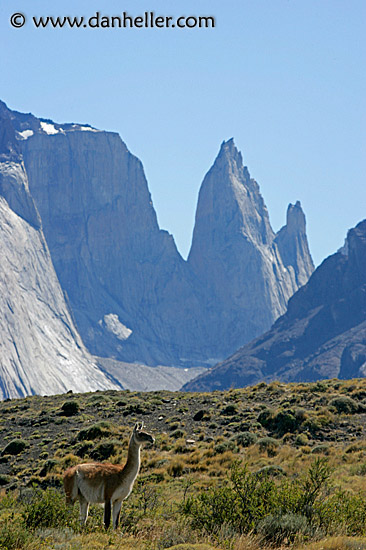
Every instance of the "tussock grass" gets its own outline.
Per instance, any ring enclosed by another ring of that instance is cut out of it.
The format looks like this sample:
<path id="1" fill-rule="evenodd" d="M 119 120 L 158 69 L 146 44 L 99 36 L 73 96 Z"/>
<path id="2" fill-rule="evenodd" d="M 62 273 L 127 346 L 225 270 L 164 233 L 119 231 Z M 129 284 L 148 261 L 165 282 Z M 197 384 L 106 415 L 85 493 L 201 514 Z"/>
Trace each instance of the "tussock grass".
<path id="1" fill-rule="evenodd" d="M 346 531 L 344 522 L 335 522 L 332 533 L 302 533 L 307 540 L 283 540 L 283 547 L 316 550 L 349 549 L 366 547 L 362 539 L 356 537 L 362 519 L 354 503 L 366 498 L 366 379 L 349 381 L 329 380 L 311 384 L 260 383 L 253 387 L 220 392 L 193 394 L 166 391 L 149 393 L 122 391 L 113 391 L 41 397 L 35 396 L 0 403 L 0 548 L 56 548 L 74 549 L 101 548 L 161 550 L 179 545 L 187 549 L 206 550 L 202 545 L 229 550 L 266 550 L 270 547 L 261 533 L 237 533 L 225 521 L 216 532 L 193 528 L 190 517 L 182 518 L 182 507 L 187 501 L 215 488 L 227 487 L 232 463 L 246 464 L 249 473 L 261 472 L 270 475 L 275 484 L 291 483 L 308 470 L 315 459 L 326 459 L 330 472 L 332 491 L 346 491 L 349 498 L 348 525 L 354 524 L 354 532 Z M 86 530 L 81 532 L 77 522 L 78 511 L 76 505 L 71 516 L 60 525 L 55 524 L 56 518 L 63 518 L 62 473 L 68 467 L 78 463 L 96 460 L 123 463 L 126 457 L 129 436 L 134 422 L 142 420 L 155 437 L 156 445 L 143 449 L 141 471 L 133 492 L 122 508 L 121 529 L 119 533 L 105 533 L 102 528 L 102 508 L 93 505 Z M 54 507 L 57 500 L 61 507 L 48 526 L 31 527 L 24 518 L 35 493 L 41 502 L 48 495 L 47 491 L 53 491 Z M 301 527 L 301 518 L 288 517 L 283 525 Z M 278 520 L 275 516 L 263 524 L 262 531 L 270 530 Z M 14 445 L 14 454 L 8 453 L 10 444 Z"/>

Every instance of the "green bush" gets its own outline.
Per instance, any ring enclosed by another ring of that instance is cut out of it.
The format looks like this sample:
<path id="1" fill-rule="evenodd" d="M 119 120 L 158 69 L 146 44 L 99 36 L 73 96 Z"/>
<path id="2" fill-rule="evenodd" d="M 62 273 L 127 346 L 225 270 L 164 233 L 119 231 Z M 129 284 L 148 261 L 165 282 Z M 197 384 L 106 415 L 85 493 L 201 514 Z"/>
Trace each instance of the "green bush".
<path id="1" fill-rule="evenodd" d="M 79 441 L 92 440 L 99 439 L 111 435 L 112 431 L 112 427 L 110 423 L 105 421 L 101 421 L 101 422 L 94 424 L 88 428 L 82 429 L 78 434 L 77 438 Z"/>
<path id="2" fill-rule="evenodd" d="M 215 453 L 219 454 L 223 454 L 224 452 L 231 451 L 237 451 L 235 441 L 231 440 L 222 442 L 216 444 L 214 448 Z"/>
<path id="3" fill-rule="evenodd" d="M 12 480 L 11 476 L 4 474 L 0 474 L 0 487 L 5 485 L 9 484 Z"/>
<path id="4" fill-rule="evenodd" d="M 292 410 L 281 410 L 276 412 L 266 409 L 259 414 L 257 419 L 260 424 L 267 429 L 271 431 L 275 432 L 279 435 L 283 435 L 286 433 L 295 433 L 302 421 L 303 421 L 303 417 L 299 415 L 296 418 Z"/>
<path id="5" fill-rule="evenodd" d="M 262 452 L 267 452 L 268 456 L 275 456 L 279 447 L 279 442 L 275 439 L 271 437 L 264 437 L 260 439 L 259 439 L 257 445 L 258 443 L 259 450 Z"/>
<path id="6" fill-rule="evenodd" d="M 202 528 L 211 533 L 217 532 L 223 524 L 231 525 L 236 532 L 245 533 L 254 529 L 260 520 L 270 512 L 275 486 L 273 480 L 265 476 L 257 476 L 249 472 L 246 466 L 241 469 L 236 462 L 231 469 L 229 480 L 223 487 L 210 489 L 201 493 L 196 497 L 188 498 L 183 506 L 183 512 L 192 517 L 193 526 Z"/>
<path id="7" fill-rule="evenodd" d="M 287 513 L 274 515 L 270 514 L 261 520 L 258 525 L 258 532 L 263 538 L 267 542 L 277 545 L 282 545 L 285 541 L 288 543 L 293 543 L 299 535 L 309 535 L 311 532 L 311 528 L 306 517 L 299 514 Z"/>
<path id="8" fill-rule="evenodd" d="M 26 504 L 23 513 L 23 518 L 27 529 L 32 530 L 40 528 L 56 528 L 68 525 L 69 515 L 65 503 L 64 496 L 60 493 L 50 489 L 45 490 L 47 491 L 37 490 L 33 495 L 33 497 L 30 502 Z"/>
<path id="9" fill-rule="evenodd" d="M 192 518 L 193 526 L 216 534 L 225 523 L 237 534 L 253 532 L 261 534 L 266 540 L 279 544 L 286 540 L 295 540 L 298 534 L 309 534 L 321 529 L 326 533 L 336 532 L 340 525 L 356 534 L 362 534 L 366 527 L 366 504 L 350 493 L 332 493 L 328 486 L 330 471 L 326 460 L 317 458 L 302 477 L 291 479 L 281 477 L 277 479 L 270 475 L 270 470 L 254 473 L 249 472 L 247 466 L 241 467 L 237 462 L 232 468 L 229 477 L 222 487 L 214 487 L 199 493 L 198 496 L 188 498 L 182 506 L 183 513 Z"/>
<path id="10" fill-rule="evenodd" d="M 45 477 L 48 473 L 52 471 L 54 467 L 56 467 L 59 463 L 59 461 L 55 459 L 49 459 L 45 461 L 39 473 L 40 478 L 41 477 Z"/>
<path id="11" fill-rule="evenodd" d="M 329 453 L 329 445 L 327 444 L 320 444 L 315 446 L 311 449 L 311 453 L 314 454 L 321 454 L 328 455 Z"/>
<path id="12" fill-rule="evenodd" d="M 17 455 L 21 453 L 26 448 L 27 444 L 23 439 L 15 439 L 13 440 L 7 444 L 2 453 L 4 455 L 8 454 L 13 455 Z"/>
<path id="13" fill-rule="evenodd" d="M 118 441 L 109 440 L 103 441 L 98 444 L 89 454 L 92 459 L 97 461 L 101 461 L 109 459 L 112 456 L 116 454 L 119 443 Z"/>
<path id="14" fill-rule="evenodd" d="M 17 550 L 29 548 L 29 545 L 32 541 L 32 535 L 26 529 L 22 522 L 12 522 L 9 520 L 5 520 L 0 523 L 0 549 L 9 550 Z"/>
<path id="15" fill-rule="evenodd" d="M 172 436 L 175 440 L 176 439 L 182 438 L 186 436 L 186 434 L 183 430 L 179 429 L 175 429 L 171 434 L 171 438 Z"/>
<path id="16" fill-rule="evenodd" d="M 71 401 L 67 401 L 62 405 L 61 410 L 61 415 L 69 417 L 73 416 L 78 414 L 80 409 L 79 405 L 77 401 L 73 401 L 69 400 Z"/>
<path id="17" fill-rule="evenodd" d="M 248 431 L 245 431 L 235 436 L 235 440 L 237 444 L 243 447 L 248 447 L 256 443 L 258 439 L 257 435 L 253 433 Z"/>
<path id="18" fill-rule="evenodd" d="M 238 410 L 237 405 L 233 404 L 230 404 L 220 411 L 220 415 L 221 414 L 225 416 L 232 416 L 236 414 Z"/>
<path id="19" fill-rule="evenodd" d="M 334 397 L 329 403 L 329 406 L 335 409 L 337 413 L 353 414 L 359 412 L 359 404 L 353 399 L 347 396 Z"/>
<path id="20" fill-rule="evenodd" d="M 284 469 L 280 466 L 273 465 L 269 465 L 261 468 L 256 472 L 257 475 L 261 475 L 261 476 L 265 475 L 270 476 L 282 476 L 286 475 L 286 473 Z"/>
<path id="21" fill-rule="evenodd" d="M 298 446 L 305 446 L 309 444 L 309 440 L 308 436 L 304 433 L 301 433 L 296 436 L 294 443 Z"/>

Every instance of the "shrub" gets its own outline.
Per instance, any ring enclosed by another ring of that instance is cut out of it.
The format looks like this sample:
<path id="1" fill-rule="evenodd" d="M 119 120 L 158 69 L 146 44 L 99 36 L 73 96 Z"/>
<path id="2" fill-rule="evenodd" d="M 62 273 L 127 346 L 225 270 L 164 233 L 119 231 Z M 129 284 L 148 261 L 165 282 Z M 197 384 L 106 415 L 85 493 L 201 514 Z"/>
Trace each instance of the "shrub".
<path id="1" fill-rule="evenodd" d="M 112 456 L 116 454 L 119 442 L 111 440 L 109 441 L 103 441 L 98 444 L 89 454 L 92 459 L 98 461 L 102 461 L 108 459 Z"/>
<path id="2" fill-rule="evenodd" d="M 173 477 L 179 477 L 183 474 L 184 468 L 184 464 L 181 460 L 177 459 L 176 459 L 172 461 L 171 461 L 167 469 L 168 473 Z"/>
<path id="3" fill-rule="evenodd" d="M 180 429 L 176 429 L 171 433 L 171 437 L 174 437 L 172 438 L 177 439 L 185 437 L 186 433 L 182 430 Z"/>
<path id="4" fill-rule="evenodd" d="M 27 444 L 23 439 L 15 439 L 13 440 L 7 444 L 2 453 L 4 455 L 8 454 L 13 455 L 17 455 L 21 453 L 26 448 Z"/>
<path id="5" fill-rule="evenodd" d="M 305 516 L 298 514 L 288 513 L 286 514 L 280 514 L 274 515 L 270 514 L 261 520 L 258 525 L 258 531 L 265 541 L 279 545 L 285 542 L 292 543 L 295 541 L 299 534 L 306 535 L 312 532 L 307 519 Z"/>
<path id="6" fill-rule="evenodd" d="M 216 444 L 214 448 L 215 453 L 220 454 L 222 454 L 228 451 L 235 451 L 236 449 L 235 441 L 231 440 L 222 442 Z"/>
<path id="7" fill-rule="evenodd" d="M 74 450 L 76 456 L 83 458 L 87 455 L 89 454 L 89 453 L 93 448 L 93 443 L 91 442 L 84 442 L 86 443 L 82 443 L 79 447 L 77 447 L 75 451 Z"/>
<path id="8" fill-rule="evenodd" d="M 1 522 L 0 527 L 0 549 L 9 550 L 15 550 L 24 549 L 28 548 L 32 541 L 32 535 L 26 529 L 22 522 L 13 522 L 6 520 Z"/>
<path id="9" fill-rule="evenodd" d="M 300 433 L 302 434 L 298 434 L 295 439 L 295 445 L 299 446 L 303 446 L 308 445 L 309 441 L 309 440 L 308 436 L 304 433 Z"/>
<path id="10" fill-rule="evenodd" d="M 316 459 L 302 478 L 274 480 L 269 474 L 269 470 L 258 473 L 249 473 L 247 466 L 242 467 L 236 462 L 231 469 L 230 476 L 222 487 L 214 487 L 200 493 L 195 497 L 188 498 L 182 506 L 183 512 L 192 518 L 193 526 L 215 534 L 223 524 L 227 524 L 236 533 L 260 532 L 271 541 L 280 541 L 286 538 L 294 539 L 298 533 L 307 533 L 310 528 L 314 530 L 319 527 L 328 529 L 328 525 L 339 523 L 337 504 L 330 505 L 330 494 L 327 487 L 330 471 L 324 459 Z M 358 532 L 366 526 L 366 506 L 363 505 L 358 517 L 363 518 L 359 523 Z M 335 503 L 340 503 L 335 496 Z"/>
<path id="11" fill-rule="evenodd" d="M 258 446 L 260 451 L 263 452 L 267 452 L 268 456 L 275 456 L 277 452 L 279 446 L 279 442 L 275 439 L 271 437 L 264 437 L 258 440 Z"/>
<path id="12" fill-rule="evenodd" d="M 67 401 L 62 405 L 61 410 L 61 415 L 69 417 L 73 416 L 78 414 L 80 409 L 79 405 L 77 401 L 73 401 L 69 400 L 71 401 Z"/>
<path id="13" fill-rule="evenodd" d="M 257 435 L 253 433 L 248 431 L 245 431 L 235 436 L 235 440 L 237 444 L 242 446 L 243 447 L 248 447 L 256 443 L 258 439 Z"/>
<path id="14" fill-rule="evenodd" d="M 29 503 L 25 505 L 25 508 L 22 515 L 26 526 L 28 529 L 33 530 L 39 528 L 56 528 L 67 525 L 68 515 L 63 495 L 51 489 L 47 489 L 46 491 L 39 490 L 35 491 L 33 497 Z"/>
<path id="15" fill-rule="evenodd" d="M 297 419 L 294 415 L 292 411 L 285 411 L 281 410 L 277 412 L 274 412 L 268 409 L 266 409 L 258 415 L 258 421 L 262 426 L 271 431 L 276 432 L 280 435 L 290 432 L 291 433 L 295 432 L 302 421 L 302 417 L 300 415 Z"/>
<path id="16" fill-rule="evenodd" d="M 314 454 L 324 454 L 328 455 L 329 453 L 329 445 L 327 444 L 320 444 L 315 446 L 311 449 L 311 453 Z"/>
<path id="17" fill-rule="evenodd" d="M 347 396 L 334 397 L 329 403 L 329 406 L 335 408 L 336 412 L 340 414 L 342 413 L 349 414 L 353 414 L 359 412 L 359 406 L 357 402 L 353 399 Z"/>
<path id="18" fill-rule="evenodd" d="M 196 421 L 201 421 L 203 418 L 205 414 L 205 411 L 203 410 L 198 410 L 193 417 L 193 420 Z"/>
<path id="19" fill-rule="evenodd" d="M 236 532 L 243 533 L 251 531 L 262 518 L 270 511 L 272 498 L 275 487 L 274 482 L 266 476 L 256 476 L 248 471 L 247 467 L 241 468 L 236 462 L 231 469 L 229 480 L 224 486 L 219 488 L 215 487 L 201 493 L 196 497 L 189 497 L 183 505 L 183 512 L 192 517 L 194 526 L 204 529 L 209 532 L 214 533 L 224 524 L 231 525 Z"/>
<path id="20" fill-rule="evenodd" d="M 237 406 L 234 404 L 230 404 L 225 407 L 225 408 L 221 410 L 221 414 L 227 416 L 232 416 L 236 414 L 238 409 L 237 410 Z"/>
<path id="21" fill-rule="evenodd" d="M 56 467 L 59 463 L 59 461 L 55 459 L 49 459 L 45 461 L 39 473 L 39 475 L 40 477 L 44 477 Z"/>
<path id="22" fill-rule="evenodd" d="M 262 476 L 264 475 L 277 477 L 275 476 L 282 476 L 287 475 L 285 471 L 282 467 L 274 465 L 269 465 L 261 468 L 255 473 Z"/>
<path id="23" fill-rule="evenodd" d="M 10 483 L 12 479 L 9 475 L 4 474 L 0 474 L 0 487 L 6 485 Z"/>
<path id="24" fill-rule="evenodd" d="M 151 412 L 152 408 L 149 403 L 137 402 L 139 403 L 133 403 L 129 404 L 123 412 L 123 416 L 127 416 L 131 414 L 142 415 L 147 415 Z"/>
<path id="25" fill-rule="evenodd" d="M 94 424 L 88 428 L 82 429 L 78 434 L 77 438 L 79 441 L 100 439 L 100 438 L 111 435 L 112 431 L 112 427 L 109 422 L 101 421 L 101 422 Z"/>

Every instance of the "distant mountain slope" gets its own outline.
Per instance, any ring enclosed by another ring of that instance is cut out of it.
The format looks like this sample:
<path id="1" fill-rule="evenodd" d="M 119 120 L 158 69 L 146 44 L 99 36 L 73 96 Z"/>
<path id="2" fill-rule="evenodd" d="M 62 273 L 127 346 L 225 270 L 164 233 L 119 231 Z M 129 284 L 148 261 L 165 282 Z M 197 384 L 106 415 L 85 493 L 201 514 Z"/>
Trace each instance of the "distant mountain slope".
<path id="1" fill-rule="evenodd" d="M 349 378 L 366 376 L 366 219 L 348 232 L 345 245 L 339 252 L 326 259 L 315 271 L 306 285 L 299 289 L 289 301 L 287 313 L 277 320 L 269 331 L 242 348 L 228 359 L 184 386 L 186 391 L 209 391 L 234 387 L 240 387 L 263 380 L 279 379 L 283 381 L 313 381 L 331 377 Z"/>
<path id="2" fill-rule="evenodd" d="M 19 397 L 35 393 L 44 394 L 62 393 L 68 390 L 85 391 L 120 387 L 97 367 L 86 350 L 76 330 L 55 273 L 41 226 L 41 221 L 29 191 L 27 178 L 13 129 L 6 112 L 0 108 L 0 399 Z"/>
<path id="3" fill-rule="evenodd" d="M 62 124 L 9 110 L 1 103 L 3 111 L 7 113 L 9 130 L 11 125 L 17 139 L 16 144 L 23 157 L 31 194 L 41 218 L 43 229 L 60 284 L 67 297 L 83 341 L 94 355 L 134 363 L 186 366 L 211 365 L 270 327 L 274 320 L 285 311 L 288 299 L 307 280 L 313 269 L 305 232 L 305 219 L 299 203 L 289 207 L 287 225 L 276 235 L 271 228 L 267 211 L 257 183 L 251 178 L 232 140 L 223 143 L 218 156 L 203 182 L 199 198 L 192 248 L 187 262 L 182 259 L 170 234 L 159 227 L 141 162 L 132 155 L 117 133 L 100 131 L 87 125 L 77 124 Z"/>

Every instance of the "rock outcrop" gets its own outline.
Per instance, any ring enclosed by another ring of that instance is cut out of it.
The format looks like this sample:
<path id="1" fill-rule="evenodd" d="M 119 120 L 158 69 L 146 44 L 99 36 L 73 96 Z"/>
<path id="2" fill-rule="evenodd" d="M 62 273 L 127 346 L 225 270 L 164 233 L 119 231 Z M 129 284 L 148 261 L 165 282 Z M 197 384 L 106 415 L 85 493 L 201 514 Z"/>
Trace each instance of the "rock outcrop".
<path id="1" fill-rule="evenodd" d="M 195 327 L 189 324 L 193 312 L 199 310 L 195 285 L 185 263 L 177 251 L 173 238 L 168 232 L 159 229 L 141 162 L 128 151 L 118 134 L 100 131 L 81 125 L 59 125 L 41 122 L 39 129 L 20 143 L 29 180 L 30 189 L 42 219 L 44 231 L 58 277 L 67 295 L 84 342 L 93 354 L 149 364 L 176 364 L 187 353 L 190 358 L 195 354 L 190 348 L 195 340 Z"/>
<path id="2" fill-rule="evenodd" d="M 241 387 L 264 380 L 268 381 L 276 379 L 284 381 L 313 381 L 334 377 L 349 378 L 366 376 L 366 219 L 348 232 L 345 245 L 340 251 L 326 259 L 316 270 L 305 285 L 297 291 L 289 301 L 287 312 L 277 320 L 269 331 L 242 348 L 228 359 L 184 386 L 185 391 L 209 391 L 234 387 Z"/>
<path id="3" fill-rule="evenodd" d="M 223 143 L 217 159 L 203 181 L 199 196 L 192 246 L 188 259 L 189 265 L 207 290 L 207 304 L 205 313 L 209 319 L 211 344 L 216 357 L 227 355 L 271 326 L 275 319 L 285 311 L 288 300 L 299 286 L 306 282 L 314 269 L 307 242 L 305 230 L 305 218 L 299 202 L 288 207 L 287 224 L 276 236 L 271 227 L 267 210 L 256 181 L 250 177 L 248 169 L 243 166 L 242 157 L 231 140 Z"/>
<path id="4" fill-rule="evenodd" d="M 48 248 L 42 231 L 40 218 L 29 190 L 27 177 L 14 130 L 6 110 L 0 105 L 0 251 L 0 399 L 18 397 L 36 393 L 41 394 L 61 393 L 69 390 L 84 391 L 120 387 L 97 367 L 82 343 L 65 302 L 63 293 L 53 267 Z"/>
<path id="5" fill-rule="evenodd" d="M 271 228 L 267 212 L 257 184 L 249 175 L 232 140 L 223 143 L 216 161 L 203 182 L 198 205 L 192 248 L 187 262 L 182 259 L 170 234 L 159 228 L 141 162 L 131 154 L 117 134 L 78 124 L 62 124 L 7 110 L 12 128 L 4 128 L 4 140 L 11 131 L 15 132 L 18 150 L 22 153 L 31 195 L 36 205 L 57 275 L 71 308 L 84 343 L 93 354 L 118 360 L 153 365 L 188 366 L 211 365 L 268 328 L 285 310 L 288 299 L 309 276 L 313 268 L 306 240 L 304 217 L 299 203 L 289 208 L 287 225 L 276 236 Z"/>

